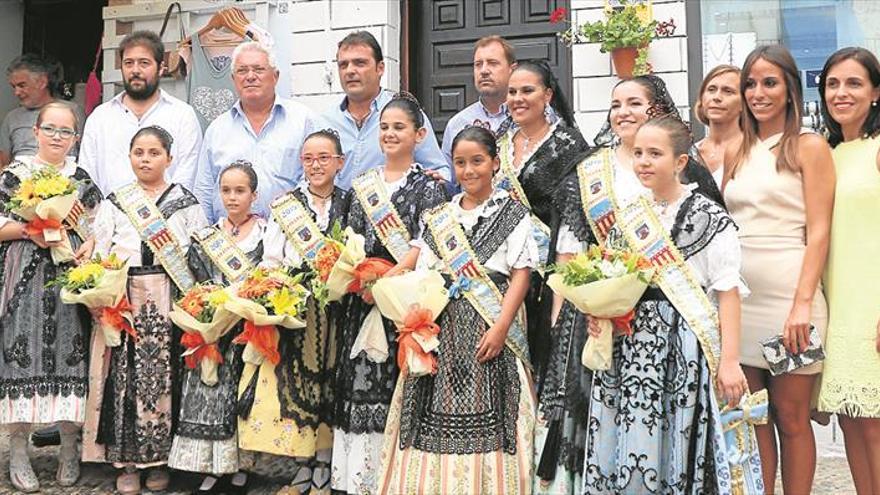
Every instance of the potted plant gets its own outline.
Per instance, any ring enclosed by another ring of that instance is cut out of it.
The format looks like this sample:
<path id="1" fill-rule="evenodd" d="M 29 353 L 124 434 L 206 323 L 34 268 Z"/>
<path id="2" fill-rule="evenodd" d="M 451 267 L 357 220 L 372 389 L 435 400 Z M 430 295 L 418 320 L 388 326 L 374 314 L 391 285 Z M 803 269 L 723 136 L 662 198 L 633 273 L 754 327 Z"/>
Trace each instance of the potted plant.
<path id="1" fill-rule="evenodd" d="M 600 52 L 610 53 L 618 77 L 627 78 L 651 72 L 647 61 L 648 47 L 651 40 L 659 36 L 668 36 L 674 33 L 675 25 L 673 20 L 658 24 L 656 20 L 645 20 L 648 7 L 645 3 L 628 0 L 619 0 L 620 7 L 606 8 L 604 21 L 586 22 L 580 25 L 574 25 L 559 34 L 564 43 L 570 44 L 583 42 L 600 43 Z M 564 10 L 557 9 L 551 17 L 551 22 L 561 22 L 565 16 Z"/>

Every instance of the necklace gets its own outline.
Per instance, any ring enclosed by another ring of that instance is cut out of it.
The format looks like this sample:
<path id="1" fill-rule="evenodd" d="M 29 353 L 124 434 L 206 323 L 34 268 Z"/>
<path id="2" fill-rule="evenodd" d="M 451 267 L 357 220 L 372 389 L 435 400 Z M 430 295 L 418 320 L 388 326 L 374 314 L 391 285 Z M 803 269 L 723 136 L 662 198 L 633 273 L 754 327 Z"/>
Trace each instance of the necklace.
<path id="1" fill-rule="evenodd" d="M 520 133 L 521 131 L 524 137 L 523 144 L 523 151 L 524 153 L 530 150 L 530 146 L 532 139 L 521 127 L 520 129 Z M 544 132 L 540 133 L 542 138 L 547 133 L 546 129 Z M 550 126 L 547 126 L 548 131 Z"/>
<path id="2" fill-rule="evenodd" d="M 249 213 L 245 220 L 240 223 L 236 225 L 230 220 L 232 219 L 227 218 L 227 222 L 232 226 L 231 231 L 232 236 L 237 237 L 239 236 L 242 227 L 248 223 L 255 216 Z"/>
<path id="3" fill-rule="evenodd" d="M 309 193 L 316 197 L 320 199 L 325 200 L 331 197 L 333 193 L 333 190 L 331 189 L 330 193 L 326 194 L 327 195 L 322 195 L 312 190 L 310 186 L 308 186 L 307 189 Z"/>

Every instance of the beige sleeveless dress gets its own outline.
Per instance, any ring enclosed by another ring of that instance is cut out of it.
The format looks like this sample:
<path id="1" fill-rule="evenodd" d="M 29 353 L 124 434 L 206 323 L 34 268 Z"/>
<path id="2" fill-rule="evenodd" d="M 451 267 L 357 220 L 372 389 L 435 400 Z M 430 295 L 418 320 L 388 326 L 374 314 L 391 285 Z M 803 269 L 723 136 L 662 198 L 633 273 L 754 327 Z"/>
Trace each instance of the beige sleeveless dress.
<path id="1" fill-rule="evenodd" d="M 742 275 L 752 294 L 743 301 L 740 355 L 742 365 L 766 369 L 768 365 L 762 354 L 760 342 L 781 333 L 790 310 L 800 275 L 806 245 L 806 217 L 802 175 L 787 171 L 777 172 L 774 148 L 783 136 L 780 132 L 764 141 L 758 140 L 749 158 L 728 182 L 724 191 L 724 198 L 730 214 L 738 226 L 742 252 Z M 828 316 L 826 301 L 820 284 L 815 293 L 812 304 L 811 322 L 824 338 Z M 792 372 L 798 374 L 813 374 L 821 372 L 822 362 Z"/>

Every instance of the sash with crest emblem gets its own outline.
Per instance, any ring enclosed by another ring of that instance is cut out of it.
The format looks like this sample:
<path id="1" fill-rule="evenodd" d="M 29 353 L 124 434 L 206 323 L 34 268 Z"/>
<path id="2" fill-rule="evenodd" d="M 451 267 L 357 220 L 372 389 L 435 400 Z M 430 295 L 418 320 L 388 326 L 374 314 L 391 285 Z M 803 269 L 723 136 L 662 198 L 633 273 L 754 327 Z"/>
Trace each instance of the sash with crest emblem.
<path id="1" fill-rule="evenodd" d="M 210 226 L 193 233 L 192 239 L 201 246 L 207 255 L 223 274 L 230 283 L 241 282 L 254 267 L 247 255 L 238 247 L 233 238 L 226 233 L 223 229 L 216 226 Z"/>
<path id="2" fill-rule="evenodd" d="M 438 256 L 454 279 L 453 283 L 489 326 L 493 325 L 500 317 L 502 306 L 503 295 L 490 277 L 471 246 L 464 230 L 455 218 L 450 206 L 447 202 L 424 213 L 426 225 L 435 241 Z M 514 319 L 507 334 L 506 344 L 523 363 L 530 363 L 523 314 L 521 310 Z"/>
<path id="3" fill-rule="evenodd" d="M 274 199 L 270 206 L 270 211 L 273 219 L 280 227 L 299 255 L 312 267 L 320 250 L 326 242 L 324 234 L 314 220 L 308 208 L 301 203 L 292 192 L 288 192 Z"/>
<path id="4" fill-rule="evenodd" d="M 148 197 L 136 182 L 122 188 L 115 193 L 118 202 L 143 241 L 149 248 L 178 288 L 184 293 L 195 284 L 194 278 L 189 270 L 184 254 L 163 216 L 153 201 Z"/>
<path id="5" fill-rule="evenodd" d="M 352 187 L 378 237 L 398 263 L 402 260 L 410 250 L 410 235 L 398 212 L 392 203 L 381 178 L 379 169 L 371 169 L 354 179 Z"/>

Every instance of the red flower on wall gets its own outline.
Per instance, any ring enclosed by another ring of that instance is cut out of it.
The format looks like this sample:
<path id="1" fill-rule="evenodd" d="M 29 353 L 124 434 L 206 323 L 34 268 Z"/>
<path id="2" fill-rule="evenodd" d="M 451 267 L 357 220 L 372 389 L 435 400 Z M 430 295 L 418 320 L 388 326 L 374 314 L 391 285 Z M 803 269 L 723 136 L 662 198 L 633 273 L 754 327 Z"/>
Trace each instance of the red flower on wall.
<path id="1" fill-rule="evenodd" d="M 550 16 L 550 23 L 558 23 L 566 19 L 567 15 L 567 10 L 563 7 L 559 7 L 554 9 Z"/>

